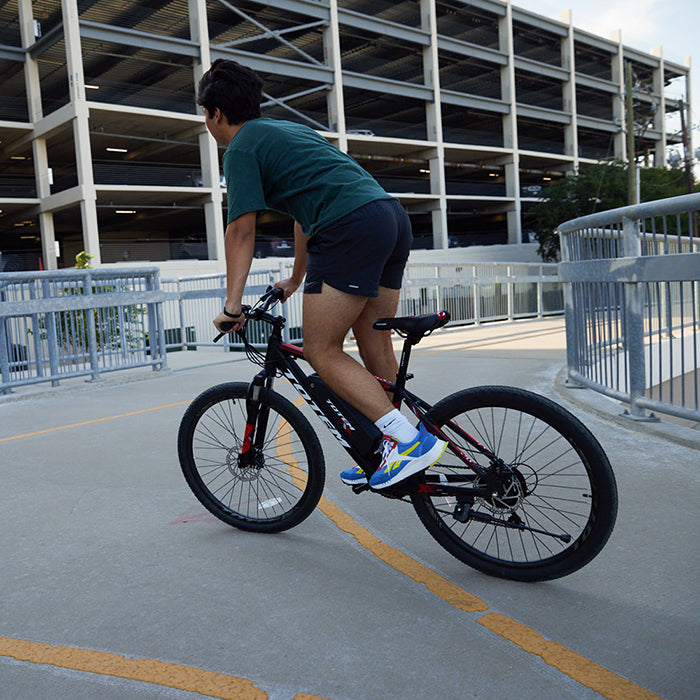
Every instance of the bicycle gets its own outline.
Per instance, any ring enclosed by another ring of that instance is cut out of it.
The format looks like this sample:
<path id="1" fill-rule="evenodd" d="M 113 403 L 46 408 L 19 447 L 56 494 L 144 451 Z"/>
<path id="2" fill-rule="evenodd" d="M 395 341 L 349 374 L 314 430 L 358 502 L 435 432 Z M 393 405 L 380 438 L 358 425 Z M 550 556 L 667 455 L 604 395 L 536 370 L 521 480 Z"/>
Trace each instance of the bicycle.
<path id="1" fill-rule="evenodd" d="M 373 326 L 405 337 L 396 380 L 377 379 L 383 388 L 392 393 L 396 407 L 405 405 L 427 429 L 449 443 L 444 456 L 436 465 L 393 486 L 375 491 L 366 484 L 352 486 L 354 493 L 371 492 L 411 502 L 419 518 L 436 541 L 459 560 L 487 574 L 518 581 L 542 581 L 568 575 L 586 565 L 601 551 L 613 529 L 617 511 L 616 480 L 604 451 L 590 431 L 568 411 L 547 398 L 522 389 L 503 386 L 480 386 L 458 391 L 431 405 L 406 388 L 411 350 L 423 338 L 449 322 L 449 314 L 443 311 L 418 316 L 378 319 Z M 268 312 L 283 294 L 271 287 L 253 307 L 245 307 L 246 324 L 240 332 L 248 357 L 262 367 L 250 383 L 228 382 L 206 389 L 190 404 L 182 419 L 178 436 L 179 459 L 185 478 L 200 503 L 224 523 L 249 531 L 278 532 L 296 526 L 312 513 L 321 496 L 325 478 L 324 457 L 317 434 L 302 411 L 272 388 L 276 377 L 284 376 L 369 478 L 380 464 L 382 435 L 369 419 L 337 396 L 316 374 L 306 375 L 297 361 L 304 358 L 303 349 L 281 339 L 286 319 Z M 252 321 L 269 325 L 266 352 L 260 352 L 247 341 L 245 331 Z"/>

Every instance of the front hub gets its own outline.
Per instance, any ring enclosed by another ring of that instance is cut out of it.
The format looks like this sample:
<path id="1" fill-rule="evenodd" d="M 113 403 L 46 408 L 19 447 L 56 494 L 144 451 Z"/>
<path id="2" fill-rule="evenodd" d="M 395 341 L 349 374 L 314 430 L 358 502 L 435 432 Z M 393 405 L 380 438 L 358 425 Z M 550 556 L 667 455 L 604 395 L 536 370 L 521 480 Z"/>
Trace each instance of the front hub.
<path id="1" fill-rule="evenodd" d="M 242 455 L 237 447 L 233 447 L 228 450 L 226 458 L 226 465 L 229 472 L 238 479 L 245 481 L 252 481 L 257 478 L 261 469 L 265 466 L 264 457 L 261 451 L 255 448 L 252 448 Z"/>

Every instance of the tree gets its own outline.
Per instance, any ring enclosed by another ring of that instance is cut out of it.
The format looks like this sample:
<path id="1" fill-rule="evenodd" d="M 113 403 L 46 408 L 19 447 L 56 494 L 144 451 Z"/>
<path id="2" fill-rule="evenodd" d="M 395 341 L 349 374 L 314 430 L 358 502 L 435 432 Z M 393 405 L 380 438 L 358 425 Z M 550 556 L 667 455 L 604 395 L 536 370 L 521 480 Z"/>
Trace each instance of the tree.
<path id="1" fill-rule="evenodd" d="M 559 238 L 555 231 L 560 224 L 571 219 L 627 205 L 627 165 L 621 162 L 595 164 L 581 169 L 579 173 L 568 176 L 546 188 L 543 199 L 530 210 L 534 217 L 534 226 L 539 244 L 538 253 L 544 261 L 556 261 L 559 251 Z M 684 176 L 682 171 L 659 168 L 642 168 L 640 172 L 640 201 L 650 201 L 678 195 L 685 193 Z"/>

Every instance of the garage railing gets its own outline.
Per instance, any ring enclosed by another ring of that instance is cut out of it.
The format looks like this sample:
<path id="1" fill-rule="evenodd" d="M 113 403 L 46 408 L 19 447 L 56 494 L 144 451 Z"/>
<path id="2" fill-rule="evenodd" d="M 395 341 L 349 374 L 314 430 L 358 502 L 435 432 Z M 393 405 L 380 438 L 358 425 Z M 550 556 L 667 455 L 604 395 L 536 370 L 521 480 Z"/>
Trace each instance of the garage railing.
<path id="1" fill-rule="evenodd" d="M 10 393 L 14 387 L 50 382 L 54 386 L 66 379 L 82 376 L 97 381 L 106 372 L 149 366 L 156 370 L 166 367 L 165 337 L 162 316 L 163 292 L 160 288 L 158 268 L 133 270 L 75 270 L 34 272 L 0 273 L 0 393 Z"/>
<path id="2" fill-rule="evenodd" d="M 220 275 L 160 280 L 157 268 L 110 269 L 25 273 L 0 273 L 0 393 L 10 393 L 16 387 L 48 382 L 55 386 L 67 378 L 84 377 L 95 381 L 108 372 L 151 366 L 155 370 L 166 367 L 166 352 L 214 347 L 212 319 L 220 312 L 225 296 L 225 277 Z M 469 324 L 563 313 L 563 296 L 556 265 L 485 264 L 409 264 L 400 298 L 399 315 L 420 314 L 445 308 L 452 314 L 452 324 Z M 274 269 L 250 273 L 243 302 L 252 304 L 269 285 L 290 275 L 292 266 L 285 261 Z M 286 341 L 302 344 L 302 294 L 296 294 L 281 308 L 288 319 Z M 259 345 L 266 344 L 265 329 L 251 327 L 248 340 Z M 236 336 L 229 336 L 217 346 L 224 352 L 240 349 Z"/>
<path id="3" fill-rule="evenodd" d="M 406 269 L 397 315 L 415 315 L 445 309 L 451 313 L 452 325 L 477 324 L 488 321 L 530 318 L 563 313 L 563 293 L 556 264 L 507 264 L 503 263 L 455 264 L 409 264 Z M 225 297 L 225 275 L 161 280 L 163 289 L 168 292 L 168 300 L 164 305 L 167 349 L 193 349 L 204 346 L 212 346 L 212 320 L 221 310 Z M 242 303 L 253 304 L 266 287 L 290 276 L 292 268 L 290 263 L 282 263 L 275 269 L 251 273 Z M 286 342 L 303 343 L 301 324 L 301 294 L 295 294 L 284 305 L 282 312 L 288 318 Z M 251 328 L 251 342 L 263 346 L 267 341 L 264 328 Z M 226 336 L 228 350 L 242 347 L 233 336 Z"/>
<path id="4" fill-rule="evenodd" d="M 561 238 L 562 260 L 559 271 L 565 290 L 568 376 L 573 383 L 593 389 L 627 404 L 629 416 L 638 419 L 654 418 L 647 412 L 654 411 L 693 421 L 700 421 L 700 240 L 697 233 L 697 212 L 700 207 L 700 193 L 696 193 L 607 211 L 565 222 L 558 229 Z"/>

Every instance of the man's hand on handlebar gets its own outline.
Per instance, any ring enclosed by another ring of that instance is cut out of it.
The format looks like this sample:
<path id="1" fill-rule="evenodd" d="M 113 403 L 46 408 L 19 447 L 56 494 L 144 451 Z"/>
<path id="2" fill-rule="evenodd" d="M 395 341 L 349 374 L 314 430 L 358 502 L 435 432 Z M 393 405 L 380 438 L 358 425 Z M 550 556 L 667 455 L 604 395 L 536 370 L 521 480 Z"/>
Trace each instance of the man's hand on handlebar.
<path id="1" fill-rule="evenodd" d="M 242 329 L 246 321 L 246 317 L 242 310 L 238 316 L 230 314 L 223 310 L 213 321 L 216 328 L 219 333 L 218 339 L 224 334 Z"/>
<path id="2" fill-rule="evenodd" d="M 214 339 L 214 342 L 218 342 L 225 334 L 237 331 L 242 331 L 249 316 L 254 319 L 265 313 L 271 305 L 278 301 L 282 301 L 286 298 L 284 290 L 280 287 L 273 287 L 269 286 L 258 302 L 253 308 L 243 304 L 240 315 L 232 314 L 225 309 L 215 318 L 213 322 L 219 333 Z"/>
<path id="3" fill-rule="evenodd" d="M 283 303 L 297 290 L 300 285 L 291 278 L 287 278 L 289 279 L 282 280 L 275 283 L 274 287 L 281 290 L 284 295 L 283 300 L 282 298 Z"/>

